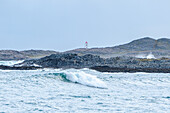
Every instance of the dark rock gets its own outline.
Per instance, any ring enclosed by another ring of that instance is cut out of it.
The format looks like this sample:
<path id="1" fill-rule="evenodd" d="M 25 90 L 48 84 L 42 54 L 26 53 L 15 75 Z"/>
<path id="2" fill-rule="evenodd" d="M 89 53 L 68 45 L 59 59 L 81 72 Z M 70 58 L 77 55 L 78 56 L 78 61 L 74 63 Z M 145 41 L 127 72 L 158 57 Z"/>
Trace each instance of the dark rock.
<path id="1" fill-rule="evenodd" d="M 34 70 L 42 68 L 41 67 L 29 66 L 20 66 L 22 67 L 9 66 L 0 65 L 0 69 L 5 70 Z"/>
<path id="2" fill-rule="evenodd" d="M 170 73 L 170 59 L 166 58 L 158 59 L 142 59 L 130 57 L 119 57 L 107 58 L 105 59 L 98 56 L 89 54 L 85 55 L 69 54 L 55 54 L 39 59 L 29 60 L 22 62 L 24 63 L 18 64 L 20 65 L 28 67 L 34 65 L 34 64 L 42 66 L 42 68 L 64 68 L 62 69 L 74 68 L 78 69 L 83 68 L 87 68 L 94 69 L 98 71 L 105 72 L 157 72 Z"/>
<path id="3" fill-rule="evenodd" d="M 128 72 L 132 73 L 137 72 L 141 72 L 156 73 L 170 73 L 170 69 L 166 69 L 154 68 L 118 68 L 106 66 L 97 66 L 89 68 L 91 69 L 102 72 Z"/>

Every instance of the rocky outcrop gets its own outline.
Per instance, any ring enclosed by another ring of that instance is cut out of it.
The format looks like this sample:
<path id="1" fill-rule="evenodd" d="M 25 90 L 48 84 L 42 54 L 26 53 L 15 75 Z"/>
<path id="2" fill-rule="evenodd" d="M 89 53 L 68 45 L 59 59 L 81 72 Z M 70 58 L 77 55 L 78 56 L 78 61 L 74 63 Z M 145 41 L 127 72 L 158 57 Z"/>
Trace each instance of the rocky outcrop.
<path id="1" fill-rule="evenodd" d="M 101 65 L 103 64 L 104 66 L 104 61 L 106 61 L 102 58 L 101 58 L 98 56 L 91 55 L 89 54 L 81 56 L 76 54 L 54 54 L 40 59 L 28 60 L 23 62 L 23 63 L 19 64 L 19 65 L 26 66 L 35 65 L 33 64 L 39 65 L 45 68 L 65 68 L 63 69 L 70 68 L 78 68 L 76 69 L 83 68 L 89 68 L 95 66 Z"/>
<path id="2" fill-rule="evenodd" d="M 94 69 L 98 71 L 105 72 L 157 72 L 170 73 L 170 59 L 166 58 L 158 59 L 144 59 L 129 57 L 121 57 L 105 58 L 101 58 L 100 56 L 88 54 L 87 55 L 69 54 L 54 54 L 40 59 L 28 60 L 18 65 L 14 65 L 17 66 L 23 66 L 27 67 L 32 66 L 36 64 L 37 65 L 42 66 L 42 68 L 61 68 L 63 69 L 74 68 L 78 69 L 83 68 L 87 68 Z"/>
<path id="3" fill-rule="evenodd" d="M 8 66 L 0 65 L 0 69 L 5 70 L 34 70 L 42 68 L 41 67 L 29 66 L 18 66 L 20 67 L 14 66 Z"/>
<path id="4" fill-rule="evenodd" d="M 128 72 L 132 73 L 136 72 L 140 72 L 155 73 L 170 73 L 170 69 L 158 68 L 118 68 L 106 66 L 94 66 L 96 67 L 91 67 L 91 69 L 102 72 L 113 72 L 111 73 L 116 72 Z"/>

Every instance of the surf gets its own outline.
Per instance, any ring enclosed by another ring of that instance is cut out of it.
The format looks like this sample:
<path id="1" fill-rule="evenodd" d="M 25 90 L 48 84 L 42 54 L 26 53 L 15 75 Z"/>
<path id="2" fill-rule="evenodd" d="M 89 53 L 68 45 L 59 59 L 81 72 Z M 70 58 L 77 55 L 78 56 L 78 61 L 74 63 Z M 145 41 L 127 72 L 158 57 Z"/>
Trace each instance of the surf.
<path id="1" fill-rule="evenodd" d="M 94 75 L 88 73 L 81 70 L 73 69 L 68 69 L 66 70 L 62 70 L 55 73 L 53 73 L 53 75 L 58 76 L 60 79 L 61 80 L 65 82 L 70 82 L 83 85 L 91 87 L 100 88 L 104 89 L 107 88 L 107 85 L 101 80 Z"/>

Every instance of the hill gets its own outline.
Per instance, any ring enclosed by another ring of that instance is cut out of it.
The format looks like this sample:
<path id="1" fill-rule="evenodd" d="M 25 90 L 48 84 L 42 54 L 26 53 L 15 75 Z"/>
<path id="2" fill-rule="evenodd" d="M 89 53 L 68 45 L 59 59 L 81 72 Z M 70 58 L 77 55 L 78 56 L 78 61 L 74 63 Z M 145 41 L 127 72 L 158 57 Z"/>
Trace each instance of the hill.
<path id="1" fill-rule="evenodd" d="M 42 50 L 27 50 L 23 51 L 9 50 L 0 50 L 0 60 L 19 60 L 34 59 L 40 58 L 51 55 L 51 54 L 55 54 L 58 52 L 52 51 L 46 50 L 48 51 Z"/>
<path id="2" fill-rule="evenodd" d="M 163 38 L 156 40 L 152 38 L 146 37 L 144 38 L 138 39 L 130 42 L 126 44 L 121 45 L 112 47 L 98 48 L 91 48 L 85 49 L 87 48 L 80 48 L 64 52 L 62 53 L 74 53 L 79 55 L 83 55 L 88 54 L 97 55 L 104 58 L 107 58 L 121 56 L 135 57 L 142 58 L 147 58 L 148 54 L 150 56 L 154 56 L 157 58 L 165 57 L 170 58 L 170 39 L 166 38 Z M 35 59 L 40 58 L 51 55 L 52 54 L 56 54 L 60 52 L 46 50 L 48 51 L 42 50 L 26 50 L 22 51 L 10 50 L 0 50 L 0 60 L 18 60 Z"/>
<path id="3" fill-rule="evenodd" d="M 129 43 L 117 46 L 112 47 L 98 48 L 92 48 L 88 49 L 82 48 L 77 49 L 68 51 L 66 51 L 66 53 L 70 53 L 85 54 L 89 54 L 98 55 L 102 57 L 111 57 L 122 56 L 139 57 L 147 57 L 148 54 L 152 53 L 156 58 L 165 57 L 170 57 L 170 39 L 166 38 L 163 38 L 156 40 L 152 38 L 146 37 L 144 38 L 140 38 L 142 39 L 135 40 Z"/>

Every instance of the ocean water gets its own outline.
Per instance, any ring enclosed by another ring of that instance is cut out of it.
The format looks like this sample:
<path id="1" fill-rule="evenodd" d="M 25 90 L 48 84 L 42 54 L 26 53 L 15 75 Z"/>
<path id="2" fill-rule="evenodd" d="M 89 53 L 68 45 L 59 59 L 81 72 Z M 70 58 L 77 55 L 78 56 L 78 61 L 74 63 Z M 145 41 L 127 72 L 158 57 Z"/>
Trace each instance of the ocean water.
<path id="1" fill-rule="evenodd" d="M 17 61 L 0 61 L 0 65 L 11 66 L 15 64 L 21 63 L 25 60 L 19 60 Z"/>
<path id="2" fill-rule="evenodd" d="M 23 71 L 15 70 L 0 70 L 0 113 L 52 113 L 170 113 L 170 74 L 156 73 L 103 73 L 92 70 L 86 69 L 82 69 L 78 70 L 74 69 L 63 70 L 59 69 L 43 69 L 39 70 L 21 70 Z"/>

